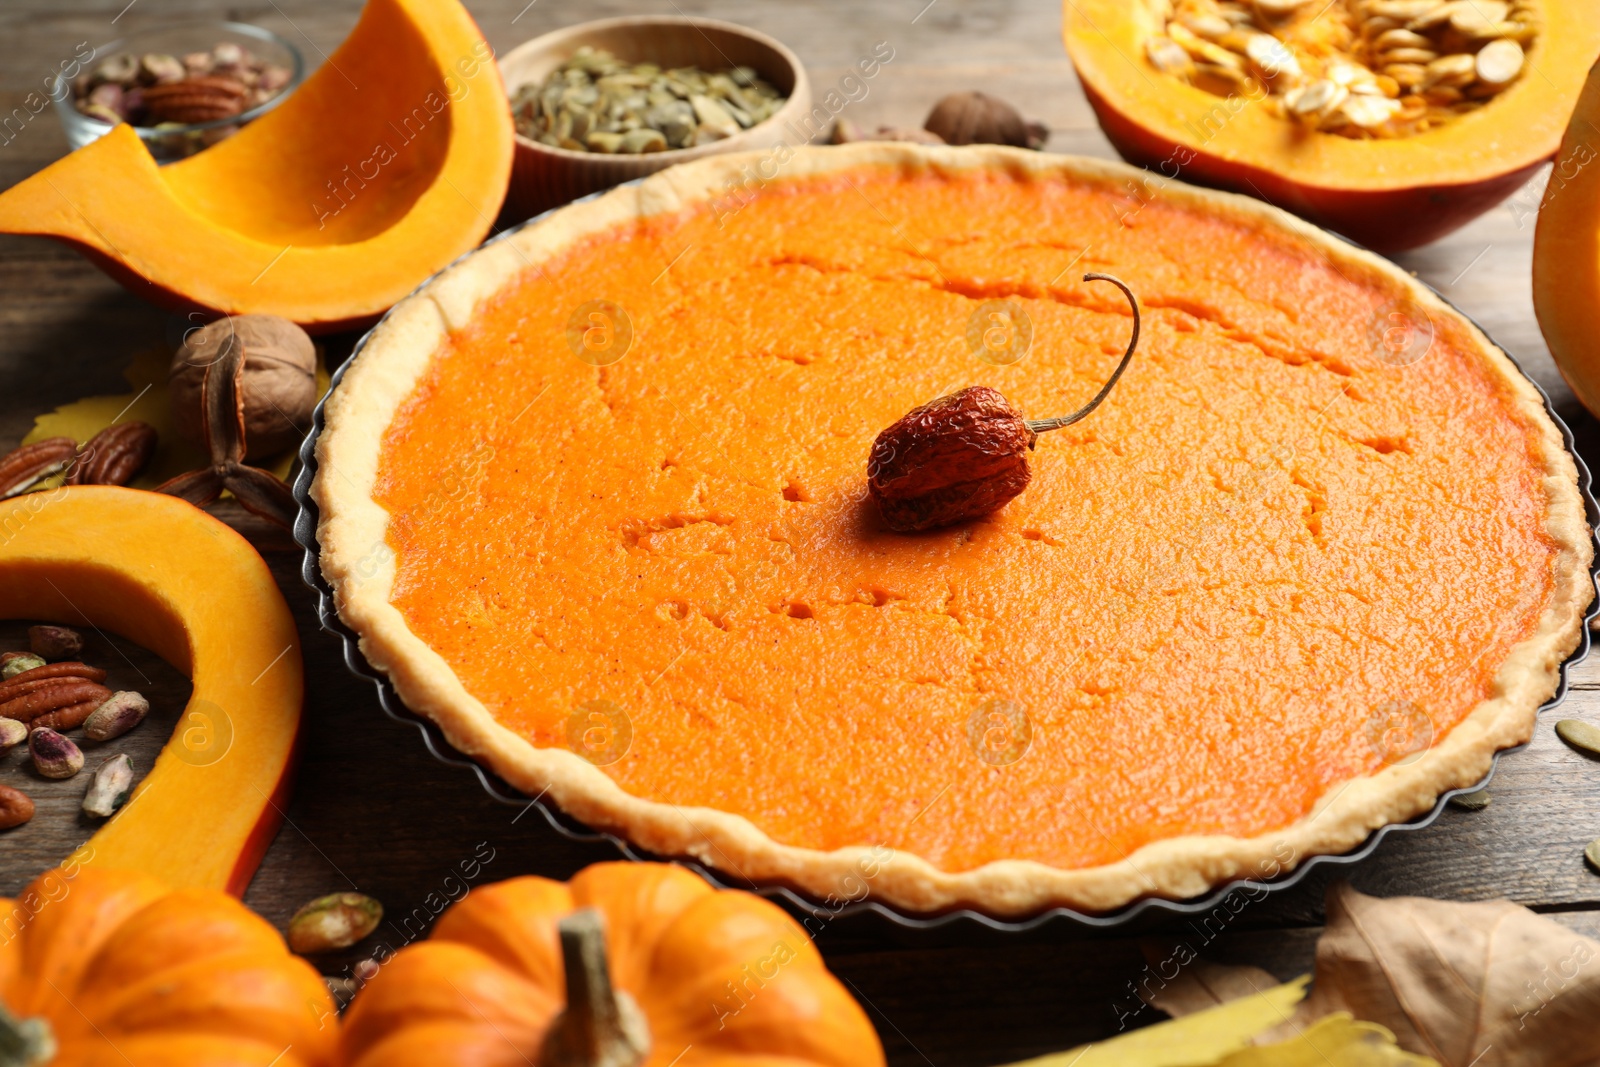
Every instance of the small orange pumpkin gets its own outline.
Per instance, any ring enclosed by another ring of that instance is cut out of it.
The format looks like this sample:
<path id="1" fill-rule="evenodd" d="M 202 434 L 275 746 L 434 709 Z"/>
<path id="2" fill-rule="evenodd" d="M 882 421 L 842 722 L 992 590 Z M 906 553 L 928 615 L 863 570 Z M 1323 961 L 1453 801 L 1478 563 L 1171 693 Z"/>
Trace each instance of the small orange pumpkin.
<path id="1" fill-rule="evenodd" d="M 429 940 L 403 949 L 359 992 L 345 1018 L 340 1045 L 346 1067 L 528 1067 L 821 1067 L 881 1067 L 885 1060 L 878 1038 L 861 1008 L 828 971 L 806 932 L 778 907 L 752 894 L 714 888 L 687 871 L 669 864 L 616 863 L 592 865 L 567 883 L 525 876 L 477 889 L 441 916 Z"/>
<path id="2" fill-rule="evenodd" d="M 172 889 L 146 874 L 68 863 L 37 878 L 17 899 L 0 902 L 0 1063 L 60 1067 L 313 1067 L 332 1064 L 337 1050 L 337 1015 L 325 984 L 307 963 L 290 955 L 279 933 L 236 900 L 217 889 Z"/>

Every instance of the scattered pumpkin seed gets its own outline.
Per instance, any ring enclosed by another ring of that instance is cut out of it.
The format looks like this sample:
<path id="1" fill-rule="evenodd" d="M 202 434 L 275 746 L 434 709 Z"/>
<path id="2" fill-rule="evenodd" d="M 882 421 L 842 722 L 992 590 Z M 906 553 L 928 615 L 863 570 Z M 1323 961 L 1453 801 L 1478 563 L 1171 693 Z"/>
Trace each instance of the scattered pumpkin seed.
<path id="1" fill-rule="evenodd" d="M 1467 811 L 1477 811 L 1485 809 L 1491 803 L 1492 797 L 1487 789 L 1481 789 L 1476 791 L 1454 795 L 1449 801 L 1450 806 Z"/>
<path id="2" fill-rule="evenodd" d="M 788 99 L 748 66 L 713 73 L 690 67 L 665 70 L 655 63 L 625 63 L 608 52 L 584 46 L 541 82 L 524 84 L 513 95 L 512 111 L 518 133 L 541 143 L 570 150 L 604 153 L 639 154 L 686 148 L 723 139 L 772 117 Z"/>
<path id="3" fill-rule="evenodd" d="M 347 948 L 371 934 L 383 917 L 382 904 L 370 896 L 353 892 L 341 892 L 318 898 L 301 907 L 290 920 L 288 927 L 288 941 L 292 951 L 304 955 Z"/>
<path id="4" fill-rule="evenodd" d="M 1555 729 L 1561 740 L 1571 747 L 1588 755 L 1600 758 L 1600 727 L 1586 721 L 1573 719 L 1564 719 L 1557 723 Z"/>
<path id="5" fill-rule="evenodd" d="M 1600 839 L 1597 839 L 1589 843 L 1585 850 L 1584 855 L 1586 862 L 1595 873 L 1600 873 Z"/>

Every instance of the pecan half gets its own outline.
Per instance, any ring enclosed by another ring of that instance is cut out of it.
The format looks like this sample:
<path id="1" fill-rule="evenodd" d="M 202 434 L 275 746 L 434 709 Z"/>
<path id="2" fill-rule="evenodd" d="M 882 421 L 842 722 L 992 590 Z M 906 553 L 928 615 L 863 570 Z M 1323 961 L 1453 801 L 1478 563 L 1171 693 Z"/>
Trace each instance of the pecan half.
<path id="1" fill-rule="evenodd" d="M 78 679 L 61 679 L 11 698 L 0 704 L 0 716 L 31 724 L 38 717 L 82 704 L 90 705 L 83 713 L 84 719 L 96 707 L 111 696 L 111 690 L 96 683 Z"/>
<path id="2" fill-rule="evenodd" d="M 102 702 L 92 699 L 39 715 L 27 723 L 30 729 L 45 727 L 61 732 L 77 728 L 85 722 Z"/>
<path id="3" fill-rule="evenodd" d="M 238 114 L 243 110 L 249 89 L 236 79 L 218 75 L 200 75 L 173 82 L 144 88 L 142 98 L 148 117 L 153 123 L 170 122 L 187 124 L 224 119 Z"/>
<path id="4" fill-rule="evenodd" d="M 101 431 L 82 448 L 68 478 L 68 484 L 101 485 L 125 485 L 141 472 L 153 456 L 158 441 L 155 428 L 139 420 L 113 425 Z"/>
<path id="5" fill-rule="evenodd" d="M 0 458 L 0 499 L 11 497 L 28 491 L 41 481 L 67 468 L 77 453 L 76 443 L 69 437 L 54 437 L 23 446 Z"/>
<path id="6" fill-rule="evenodd" d="M 106 671 L 75 661 L 67 661 L 47 664 L 20 673 L 0 684 L 0 703 L 22 693 L 32 691 L 44 683 L 65 679 L 83 680 L 101 682 L 106 678 Z"/>

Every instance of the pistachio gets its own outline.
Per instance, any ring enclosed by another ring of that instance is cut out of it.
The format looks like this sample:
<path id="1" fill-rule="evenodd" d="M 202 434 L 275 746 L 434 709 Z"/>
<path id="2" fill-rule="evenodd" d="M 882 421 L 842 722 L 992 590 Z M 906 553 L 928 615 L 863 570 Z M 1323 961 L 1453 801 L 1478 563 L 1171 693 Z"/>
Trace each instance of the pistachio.
<path id="1" fill-rule="evenodd" d="M 1600 727 L 1586 721 L 1573 719 L 1564 719 L 1557 723 L 1555 729 L 1561 740 L 1574 749 L 1594 757 L 1600 757 Z"/>
<path id="2" fill-rule="evenodd" d="M 41 657 L 31 652 L 7 652 L 0 656 L 0 680 L 8 680 L 24 672 L 46 665 L 45 660 Z"/>
<path id="3" fill-rule="evenodd" d="M 1450 798 L 1449 803 L 1452 807 L 1468 811 L 1477 811 L 1485 809 L 1491 802 L 1492 798 L 1487 788 L 1475 791 L 1456 795 Z"/>
<path id="4" fill-rule="evenodd" d="M 301 954 L 315 954 L 349 947 L 371 934 L 382 918 L 383 906 L 372 897 L 354 892 L 341 892 L 318 898 L 301 907 L 290 920 L 288 927 L 288 940 L 292 950 Z"/>
<path id="5" fill-rule="evenodd" d="M 29 732 L 27 725 L 17 720 L 8 718 L 0 718 L 0 752 L 7 751 L 26 740 Z"/>
<path id="6" fill-rule="evenodd" d="M 75 659 L 83 648 L 83 637 L 76 631 L 65 627 L 50 625 L 37 625 L 29 628 L 30 649 L 33 653 L 48 662 Z"/>
<path id="7" fill-rule="evenodd" d="M 74 742 L 52 729 L 41 727 L 31 731 L 28 738 L 29 751 L 36 769 L 44 777 L 54 779 L 66 779 L 74 776 L 82 769 L 84 762 L 83 754 Z"/>
<path id="8" fill-rule="evenodd" d="M 174 82 L 182 79 L 187 72 L 182 61 L 171 55 L 150 53 L 141 57 L 139 61 L 139 80 L 147 85 Z"/>
<path id="9" fill-rule="evenodd" d="M 114 693 L 90 713 L 84 724 L 85 736 L 96 741 L 105 741 L 121 736 L 140 724 L 149 712 L 149 703 L 140 693 L 131 691 L 120 691 Z"/>
<path id="10" fill-rule="evenodd" d="M 1589 843 L 1584 852 L 1584 858 L 1592 870 L 1597 873 L 1600 873 L 1600 838 Z"/>
<path id="11" fill-rule="evenodd" d="M 131 758 L 125 754 L 119 754 L 106 759 L 97 770 L 82 803 L 82 810 L 88 814 L 103 818 L 111 816 L 127 799 L 131 791 L 134 779 L 134 768 Z"/>
<path id="12" fill-rule="evenodd" d="M 28 822 L 34 815 L 35 805 L 26 794 L 10 786 L 0 785 L 0 829 L 10 829 Z"/>

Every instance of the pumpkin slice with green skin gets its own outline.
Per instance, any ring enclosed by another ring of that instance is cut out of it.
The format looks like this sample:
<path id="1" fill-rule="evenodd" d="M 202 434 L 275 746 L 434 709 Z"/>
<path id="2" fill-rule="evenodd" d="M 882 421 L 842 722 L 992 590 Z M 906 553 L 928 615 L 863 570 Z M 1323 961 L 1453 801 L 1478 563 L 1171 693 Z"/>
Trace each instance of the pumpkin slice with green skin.
<path id="1" fill-rule="evenodd" d="M 1483 106 L 1416 135 L 1391 139 L 1357 139 L 1304 129 L 1274 113 L 1246 90 L 1222 97 L 1157 70 L 1147 55 L 1147 42 L 1164 27 L 1152 0 L 1068 0 L 1064 6 L 1065 45 L 1104 133 L 1125 159 L 1154 171 L 1146 188 L 1129 187 L 1130 213 L 1152 198 L 1163 180 L 1175 178 L 1258 197 L 1382 252 L 1414 248 L 1443 237 L 1506 199 L 1554 154 L 1587 70 L 1600 50 L 1600 22 L 1588 0 L 1542 0 L 1523 75 Z"/>
<path id="2" fill-rule="evenodd" d="M 75 856 L 81 864 L 138 870 L 175 887 L 207 887 L 241 895 L 281 822 L 301 720 L 304 686 L 299 640 L 290 611 L 264 561 L 245 539 L 226 525 L 176 497 L 117 487 L 80 486 L 28 494 L 0 503 L 0 618 L 43 619 L 116 633 L 155 652 L 193 680 L 192 696 L 170 741 L 122 809 Z"/>
<path id="3" fill-rule="evenodd" d="M 1600 135 L 1600 65 L 1592 68 L 1568 127 L 1539 211 L 1533 254 L 1533 297 L 1536 314 L 1551 354 L 1573 392 L 1591 412 L 1600 412 L 1600 293 Z"/>
<path id="4" fill-rule="evenodd" d="M 0 195 L 0 231 L 56 237 L 83 251 L 136 294 L 174 307 L 229 314 L 268 313 L 284 316 L 314 331 L 335 331 L 369 322 L 441 267 L 479 243 L 491 227 L 509 180 L 513 143 L 511 117 L 492 51 L 458 0 L 371 0 L 350 37 L 284 104 L 205 152 L 159 169 L 130 127 L 121 126 Z"/>

